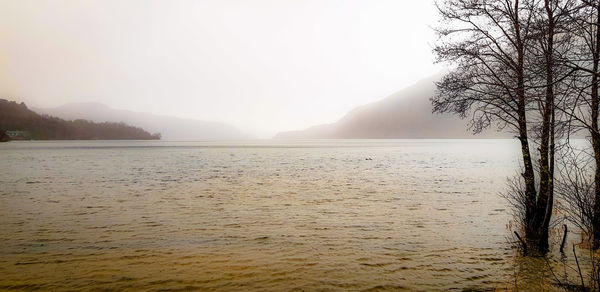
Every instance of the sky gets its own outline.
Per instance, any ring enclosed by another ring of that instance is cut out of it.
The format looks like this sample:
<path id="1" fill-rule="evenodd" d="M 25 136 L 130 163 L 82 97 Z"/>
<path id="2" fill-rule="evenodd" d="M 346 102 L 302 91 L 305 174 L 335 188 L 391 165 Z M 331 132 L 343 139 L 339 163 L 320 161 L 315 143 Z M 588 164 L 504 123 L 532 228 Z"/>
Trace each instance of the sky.
<path id="1" fill-rule="evenodd" d="M 252 134 L 266 137 L 281 131 L 302 129 L 317 124 L 334 122 L 354 107 L 379 100 L 423 78 L 441 71 L 430 52 L 436 37 L 431 28 L 436 25 L 437 13 L 432 1 L 386 0 L 85 0 L 59 1 L 27 0 L 0 0 L 0 98 L 22 101 L 33 107 L 54 107 L 73 102 L 99 102 L 114 108 L 204 120 L 226 122 Z"/>

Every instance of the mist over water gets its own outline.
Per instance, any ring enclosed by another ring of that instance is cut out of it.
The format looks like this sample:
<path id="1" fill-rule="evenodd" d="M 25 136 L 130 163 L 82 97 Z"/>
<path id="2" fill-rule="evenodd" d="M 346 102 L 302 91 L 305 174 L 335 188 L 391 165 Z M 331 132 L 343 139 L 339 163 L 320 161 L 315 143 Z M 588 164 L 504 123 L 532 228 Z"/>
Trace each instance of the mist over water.
<path id="1" fill-rule="evenodd" d="M 511 219 L 506 201 L 498 195 L 505 190 L 507 177 L 515 175 L 519 162 L 518 142 L 511 140 L 326 140 L 275 141 L 268 140 L 237 142 L 81 141 L 59 142 L 15 142 L 0 144 L 0 157 L 5 167 L 0 168 L 0 288 L 83 289 L 173 289 L 266 290 L 367 289 L 374 288 L 432 290 L 476 288 L 506 288 L 514 272 L 513 259 L 515 252 L 506 238 L 510 233 L 506 225 Z"/>

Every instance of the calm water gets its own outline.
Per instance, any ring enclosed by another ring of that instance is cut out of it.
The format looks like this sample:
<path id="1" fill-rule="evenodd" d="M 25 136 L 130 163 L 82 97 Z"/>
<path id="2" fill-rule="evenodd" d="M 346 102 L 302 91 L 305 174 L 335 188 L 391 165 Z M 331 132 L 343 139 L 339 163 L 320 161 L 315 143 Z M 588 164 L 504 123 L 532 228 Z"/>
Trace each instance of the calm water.
<path id="1" fill-rule="evenodd" d="M 507 239 L 510 216 L 506 202 L 497 195 L 505 189 L 506 177 L 516 175 L 519 157 L 518 142 L 506 140 L 339 140 L 335 141 L 255 141 L 230 143 L 113 141 L 45 142 L 13 142 L 0 144 L 0 289 L 118 289 L 321 290 L 401 289 L 436 290 L 475 288 L 510 288 L 515 253 Z"/>

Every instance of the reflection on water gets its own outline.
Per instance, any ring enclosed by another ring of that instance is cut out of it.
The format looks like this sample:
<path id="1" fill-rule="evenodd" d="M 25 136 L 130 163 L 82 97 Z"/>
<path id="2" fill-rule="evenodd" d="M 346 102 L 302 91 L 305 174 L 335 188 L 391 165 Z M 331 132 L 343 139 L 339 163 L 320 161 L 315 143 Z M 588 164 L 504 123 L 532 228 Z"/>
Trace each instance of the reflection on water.
<path id="1" fill-rule="evenodd" d="M 260 141 L 221 143 L 179 142 L 13 142 L 0 144 L 0 242 L 0 289 L 14 288 L 25 289 L 210 289 L 233 290 L 258 289 L 415 289 L 419 290 L 481 288 L 512 289 L 515 272 L 531 266 L 515 260 L 515 253 L 507 239 L 509 216 L 506 202 L 497 195 L 504 189 L 506 177 L 515 175 L 518 163 L 518 145 L 512 140 L 340 140 L 336 141 Z"/>

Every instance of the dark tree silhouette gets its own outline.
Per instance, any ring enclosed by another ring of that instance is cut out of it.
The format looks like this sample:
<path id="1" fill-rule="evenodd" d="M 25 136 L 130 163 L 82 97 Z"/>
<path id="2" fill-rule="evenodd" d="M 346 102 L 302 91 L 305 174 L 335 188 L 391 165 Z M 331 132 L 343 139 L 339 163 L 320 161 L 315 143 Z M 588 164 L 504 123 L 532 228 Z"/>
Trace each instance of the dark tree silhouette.
<path id="1" fill-rule="evenodd" d="M 593 208 L 589 218 L 594 248 L 600 248 L 600 129 L 598 123 L 598 119 L 600 115 L 600 97 L 598 89 L 600 74 L 600 1 L 580 1 L 579 5 L 575 11 L 570 15 L 572 19 L 572 33 L 577 40 L 575 49 L 568 57 L 569 65 L 576 71 L 572 79 L 572 94 L 568 104 L 560 109 L 570 117 L 572 131 L 585 130 L 591 143 L 593 151 L 592 156 L 594 164 L 593 170 L 594 176 L 594 197 L 592 204 Z M 565 194 L 567 198 L 574 198 L 569 194 Z M 589 202 L 582 202 L 577 203 L 587 205 Z"/>
<path id="2" fill-rule="evenodd" d="M 533 77 L 530 81 L 532 89 L 532 96 L 536 101 L 539 120 L 535 121 L 532 133 L 535 143 L 539 144 L 539 152 L 538 171 L 540 179 L 535 211 L 530 224 L 532 230 L 539 233 L 534 236 L 540 240 L 540 248 L 548 249 L 549 228 L 554 204 L 554 195 L 556 140 L 557 135 L 563 134 L 561 126 L 565 126 L 564 116 L 557 112 L 556 107 L 564 107 L 570 92 L 567 84 L 567 79 L 574 71 L 569 68 L 567 58 L 573 48 L 573 38 L 571 37 L 572 23 L 571 13 L 577 9 L 576 0 L 545 0 L 538 2 L 534 8 L 535 24 L 533 38 L 537 41 L 527 56 L 533 60 L 527 69 Z"/>
<path id="3" fill-rule="evenodd" d="M 439 62 L 448 62 L 454 67 L 438 84 L 438 92 L 432 99 L 435 113 L 451 112 L 470 119 L 470 127 L 477 133 L 495 123 L 501 129 L 515 133 L 521 144 L 523 169 L 521 182 L 524 187 L 515 196 L 522 196 L 522 221 L 527 244 L 542 254 L 548 250 L 548 231 L 553 208 L 553 188 L 556 123 L 556 86 L 570 74 L 558 56 L 570 48 L 568 38 L 559 37 L 560 51 L 557 47 L 557 35 L 565 34 L 570 10 L 574 5 L 574 1 L 548 0 L 541 1 L 529 0 L 498 0 L 494 1 L 474 0 L 446 0 L 438 4 L 443 26 L 437 31 L 440 38 L 434 49 Z M 539 160 L 534 164 L 530 143 L 537 143 Z M 539 184 L 536 188 L 536 172 L 539 179 Z"/>

